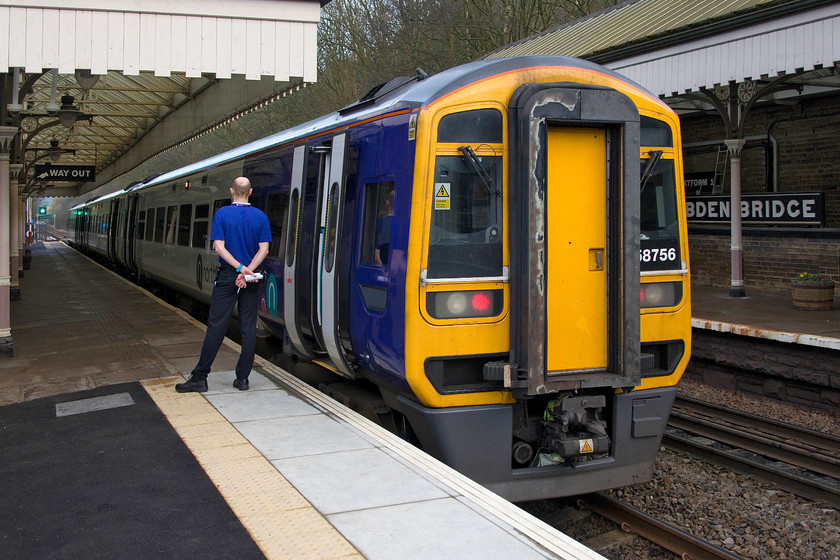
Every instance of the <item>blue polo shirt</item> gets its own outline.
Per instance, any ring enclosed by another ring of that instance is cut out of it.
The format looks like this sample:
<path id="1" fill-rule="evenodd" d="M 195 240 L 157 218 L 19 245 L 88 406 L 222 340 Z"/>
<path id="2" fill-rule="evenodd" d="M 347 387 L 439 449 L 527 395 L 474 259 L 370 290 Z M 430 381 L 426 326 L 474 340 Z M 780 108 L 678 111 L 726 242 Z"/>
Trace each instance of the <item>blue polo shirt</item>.
<path id="1" fill-rule="evenodd" d="M 218 209 L 213 218 L 210 237 L 211 241 L 220 240 L 224 241 L 226 249 L 242 264 L 247 266 L 258 251 L 260 242 L 271 242 L 271 236 L 269 220 L 265 213 L 247 203 L 235 203 Z M 220 256 L 219 263 L 225 263 Z"/>

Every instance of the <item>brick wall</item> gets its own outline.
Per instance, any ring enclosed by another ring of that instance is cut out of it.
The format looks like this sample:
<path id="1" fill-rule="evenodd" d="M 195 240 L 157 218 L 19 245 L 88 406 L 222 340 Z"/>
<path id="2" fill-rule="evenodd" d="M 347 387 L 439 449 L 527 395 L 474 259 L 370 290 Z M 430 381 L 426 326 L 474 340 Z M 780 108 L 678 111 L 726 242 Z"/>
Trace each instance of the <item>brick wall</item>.
<path id="1" fill-rule="evenodd" d="M 765 230 L 751 232 L 745 228 L 743 239 L 743 263 L 745 286 L 748 292 L 752 288 L 773 293 L 788 294 L 790 290 L 790 280 L 803 271 L 823 274 L 840 282 L 840 232 L 820 231 L 821 237 L 816 237 L 817 232 L 795 231 L 776 232 Z M 689 247 L 692 282 L 699 285 L 725 288 L 730 285 L 730 235 L 728 231 L 703 230 L 699 228 L 692 228 L 689 233 Z"/>
<path id="2" fill-rule="evenodd" d="M 778 151 L 778 188 L 780 192 L 825 192 L 826 227 L 795 230 L 768 227 L 743 230 L 745 287 L 777 293 L 790 293 L 789 280 L 802 271 L 819 272 L 840 282 L 840 228 L 840 211 L 840 93 L 822 97 L 803 101 L 793 106 L 769 104 L 751 109 L 745 124 L 744 137 L 761 137 L 748 141 L 742 153 L 742 193 L 757 193 L 770 191 L 772 184 L 772 151 L 770 138 L 775 139 Z M 726 288 L 730 283 L 730 235 L 728 227 L 692 226 L 689 235 L 690 258 L 693 282 L 702 285 Z M 722 143 L 726 135 L 721 118 L 715 115 L 682 119 L 682 138 L 684 146 L 685 172 L 714 172 L 718 144 L 698 145 L 707 142 Z M 727 177 L 723 193 L 728 193 L 731 178 Z"/>
<path id="3" fill-rule="evenodd" d="M 778 149 L 778 188 L 780 192 L 826 192 L 826 226 L 832 228 L 840 227 L 840 133 L 840 94 L 833 95 L 802 101 L 795 106 L 774 105 L 752 108 L 745 123 L 744 137 L 761 137 L 761 139 L 747 142 L 742 153 L 742 192 L 747 193 L 767 192 L 772 184 L 770 136 L 775 139 Z M 683 118 L 682 123 L 683 145 L 707 142 L 723 142 L 726 136 L 721 118 L 716 114 L 697 118 Z M 686 172 L 714 172 L 717 150 L 717 145 L 688 147 L 684 151 Z M 729 193 L 729 176 L 723 190 Z"/>

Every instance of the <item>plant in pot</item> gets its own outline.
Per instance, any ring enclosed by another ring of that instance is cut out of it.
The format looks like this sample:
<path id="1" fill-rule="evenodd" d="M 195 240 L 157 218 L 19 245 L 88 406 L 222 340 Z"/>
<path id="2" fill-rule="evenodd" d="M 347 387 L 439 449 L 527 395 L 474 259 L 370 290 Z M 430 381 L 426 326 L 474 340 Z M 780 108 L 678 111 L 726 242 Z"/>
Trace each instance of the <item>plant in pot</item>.
<path id="1" fill-rule="evenodd" d="M 809 310 L 829 310 L 833 308 L 835 281 L 831 279 L 821 275 L 808 272 L 803 272 L 791 281 L 792 297 L 793 306 L 798 309 Z"/>

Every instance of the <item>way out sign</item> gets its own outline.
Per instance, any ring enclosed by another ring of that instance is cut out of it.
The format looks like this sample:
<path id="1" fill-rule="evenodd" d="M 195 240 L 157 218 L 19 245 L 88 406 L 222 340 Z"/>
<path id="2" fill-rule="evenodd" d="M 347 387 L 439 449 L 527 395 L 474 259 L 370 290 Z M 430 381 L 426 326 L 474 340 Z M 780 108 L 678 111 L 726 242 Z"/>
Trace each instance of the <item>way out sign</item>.
<path id="1" fill-rule="evenodd" d="M 71 182 L 87 182 L 95 180 L 95 166 L 67 165 L 35 164 L 35 181 L 49 181 L 58 182 L 62 181 Z"/>

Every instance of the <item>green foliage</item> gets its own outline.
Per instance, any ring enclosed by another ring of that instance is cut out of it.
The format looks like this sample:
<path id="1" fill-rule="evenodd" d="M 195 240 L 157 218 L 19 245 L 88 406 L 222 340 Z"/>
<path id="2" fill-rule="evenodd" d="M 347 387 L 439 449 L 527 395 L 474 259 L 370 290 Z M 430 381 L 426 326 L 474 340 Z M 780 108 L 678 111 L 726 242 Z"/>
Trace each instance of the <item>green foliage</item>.
<path id="1" fill-rule="evenodd" d="M 815 282 L 826 283 L 831 282 L 831 279 L 821 275 L 808 272 L 801 272 L 795 280 L 798 282 Z"/>

